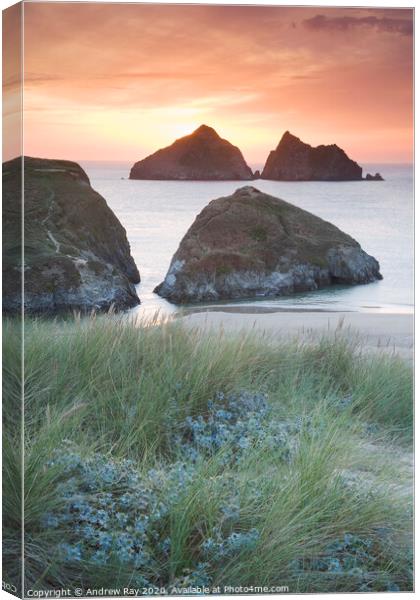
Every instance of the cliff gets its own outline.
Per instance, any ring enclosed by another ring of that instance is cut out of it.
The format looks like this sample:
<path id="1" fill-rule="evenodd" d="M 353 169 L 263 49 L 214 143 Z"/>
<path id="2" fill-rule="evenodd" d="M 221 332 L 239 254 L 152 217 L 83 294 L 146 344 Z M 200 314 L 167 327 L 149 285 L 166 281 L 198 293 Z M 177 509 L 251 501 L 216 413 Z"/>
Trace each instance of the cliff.
<path id="1" fill-rule="evenodd" d="M 140 276 L 131 254 L 125 230 L 106 203 L 105 199 L 92 189 L 87 174 L 75 162 L 24 157 L 24 259 L 25 311 L 32 313 L 48 312 L 53 313 L 71 309 L 84 311 L 105 310 L 113 306 L 117 309 L 124 309 L 139 303 L 134 284 L 140 282 Z M 21 254 L 18 231 L 20 226 L 21 157 L 3 164 L 3 229 L 4 233 L 3 282 L 3 307 L 6 312 L 18 312 L 21 308 L 20 284 L 21 272 Z"/>

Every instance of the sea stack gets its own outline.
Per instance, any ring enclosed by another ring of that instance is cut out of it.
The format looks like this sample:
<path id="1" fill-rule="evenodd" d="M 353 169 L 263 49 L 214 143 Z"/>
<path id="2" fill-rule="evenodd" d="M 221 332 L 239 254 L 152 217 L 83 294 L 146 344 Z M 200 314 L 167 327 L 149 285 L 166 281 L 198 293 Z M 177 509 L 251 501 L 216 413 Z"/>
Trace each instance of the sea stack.
<path id="1" fill-rule="evenodd" d="M 282 137 L 276 149 L 270 152 L 261 175 L 262 179 L 286 181 L 349 181 L 362 179 L 362 168 L 354 161 L 350 159 L 344 151 L 336 145 L 322 145 L 313 147 L 303 142 L 297 137 L 286 131 Z"/>
<path id="2" fill-rule="evenodd" d="M 92 189 L 87 175 L 77 163 L 63 160 L 55 160 L 24 157 L 24 200 L 25 204 L 24 275 L 24 308 L 26 313 L 58 313 L 68 310 L 93 311 L 108 310 L 112 305 L 116 310 L 124 309 L 137 305 L 139 301 L 134 284 L 140 282 L 140 275 L 131 254 L 126 232 L 102 196 Z M 3 308 L 5 312 L 14 313 L 21 311 L 21 255 L 19 245 L 22 157 L 3 163 L 3 267 Z"/>
<path id="3" fill-rule="evenodd" d="M 304 210 L 250 186 L 239 188 L 233 195 L 212 200 L 200 213 L 182 240 L 173 258 L 165 279 L 155 290 L 161 296 L 179 304 L 232 299 L 280 296 L 311 290 L 335 284 L 366 284 L 382 278 L 377 260 L 363 251 L 358 242 L 335 226 Z"/>
<path id="4" fill-rule="evenodd" d="M 130 173 L 130 179 L 155 180 L 253 180 L 253 174 L 250 168 L 246 163 L 239 149 L 226 140 L 221 138 L 214 129 L 205 125 L 202 125 L 191 134 L 177 140 L 170 146 L 162 149 L 134 164 Z"/>

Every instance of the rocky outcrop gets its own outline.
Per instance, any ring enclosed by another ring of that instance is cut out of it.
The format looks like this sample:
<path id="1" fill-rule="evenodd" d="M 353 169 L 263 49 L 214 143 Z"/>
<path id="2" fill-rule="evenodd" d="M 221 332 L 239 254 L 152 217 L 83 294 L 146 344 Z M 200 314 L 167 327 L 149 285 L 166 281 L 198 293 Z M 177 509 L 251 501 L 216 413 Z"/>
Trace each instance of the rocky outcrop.
<path id="1" fill-rule="evenodd" d="M 382 278 L 377 260 L 364 252 L 356 241 L 333 225 L 310 213 L 282 200 L 261 192 L 253 187 L 247 186 L 237 190 L 232 196 L 224 197 L 211 201 L 199 214 L 181 242 L 173 258 L 165 279 L 154 291 L 175 303 L 191 303 L 205 301 L 287 295 L 292 293 L 313 290 L 334 284 L 365 284 Z"/>
<path id="2" fill-rule="evenodd" d="M 87 175 L 79 165 L 70 161 L 41 159 L 24 157 L 24 210 L 25 214 L 24 241 L 24 308 L 27 313 L 55 313 L 71 309 L 84 311 L 128 308 L 139 303 L 134 284 L 140 281 L 139 273 L 132 257 L 124 229 L 103 198 L 91 188 Z M 18 232 L 20 224 L 21 166 L 22 159 L 18 158 L 3 164 L 3 310 L 14 313 L 21 310 L 21 251 Z"/>
<path id="3" fill-rule="evenodd" d="M 322 145 L 313 147 L 303 142 L 298 138 L 287 131 L 281 139 L 276 149 L 270 152 L 261 175 L 262 179 L 289 181 L 311 181 L 315 180 L 328 181 L 339 181 L 362 180 L 362 168 L 354 161 L 349 158 L 343 150 L 336 145 Z"/>
<path id="4" fill-rule="evenodd" d="M 132 168 L 130 174 L 130 179 L 161 180 L 250 180 L 254 178 L 251 170 L 246 163 L 239 149 L 226 140 L 221 138 L 213 128 L 202 125 L 190 135 L 178 139 L 170 146 L 160 150 L 135 164 Z"/>
<path id="5" fill-rule="evenodd" d="M 384 181 L 384 180 L 380 173 L 377 172 L 375 175 L 367 174 L 366 175 L 366 181 Z"/>

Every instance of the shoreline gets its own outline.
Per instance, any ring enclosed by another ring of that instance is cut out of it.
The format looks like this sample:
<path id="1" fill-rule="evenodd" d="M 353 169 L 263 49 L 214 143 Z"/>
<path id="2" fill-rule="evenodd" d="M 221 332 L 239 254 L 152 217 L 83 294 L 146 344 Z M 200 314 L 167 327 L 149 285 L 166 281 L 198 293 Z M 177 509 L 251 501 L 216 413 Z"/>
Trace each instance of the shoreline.
<path id="1" fill-rule="evenodd" d="M 360 341 L 364 350 L 397 354 L 405 359 L 413 360 L 414 350 L 414 314 L 344 312 L 340 311 L 335 312 L 313 311 L 262 313 L 256 314 L 208 310 L 184 315 L 177 319 L 189 326 L 206 331 L 213 330 L 221 330 L 228 333 L 254 331 L 267 334 L 275 337 L 304 340 L 309 340 L 322 335 L 334 335 L 338 333 L 350 339 L 356 339 Z"/>
<path id="2" fill-rule="evenodd" d="M 383 307 L 367 307 L 342 309 L 294 307 L 275 307 L 252 305 L 242 305 L 206 305 L 202 307 L 198 305 L 185 305 L 185 308 L 179 305 L 179 311 L 174 311 L 175 316 L 184 316 L 198 313 L 215 312 L 219 312 L 233 314 L 255 314 L 292 313 L 308 313 L 347 314 L 388 315 L 403 315 L 414 316 L 414 307 L 408 305 L 407 310 L 394 310 Z"/>

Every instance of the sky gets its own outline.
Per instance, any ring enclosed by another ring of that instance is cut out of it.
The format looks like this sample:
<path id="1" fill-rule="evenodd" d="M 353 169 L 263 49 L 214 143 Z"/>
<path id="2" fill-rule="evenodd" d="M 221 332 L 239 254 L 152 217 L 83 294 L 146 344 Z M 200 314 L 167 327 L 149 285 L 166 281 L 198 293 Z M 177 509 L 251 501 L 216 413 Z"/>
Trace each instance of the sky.
<path id="1" fill-rule="evenodd" d="M 269 152 L 276 147 L 284 131 L 288 130 L 312 145 L 337 143 L 357 162 L 412 162 L 413 11 L 407 9 L 305 8 L 289 7 L 145 5 L 120 4 L 24 3 L 24 99 L 25 155 L 84 160 L 136 161 L 192 131 L 203 123 L 215 128 L 220 135 L 239 147 L 250 164 L 264 163 Z M 12 92 L 14 84 L 12 75 L 7 86 Z"/>

